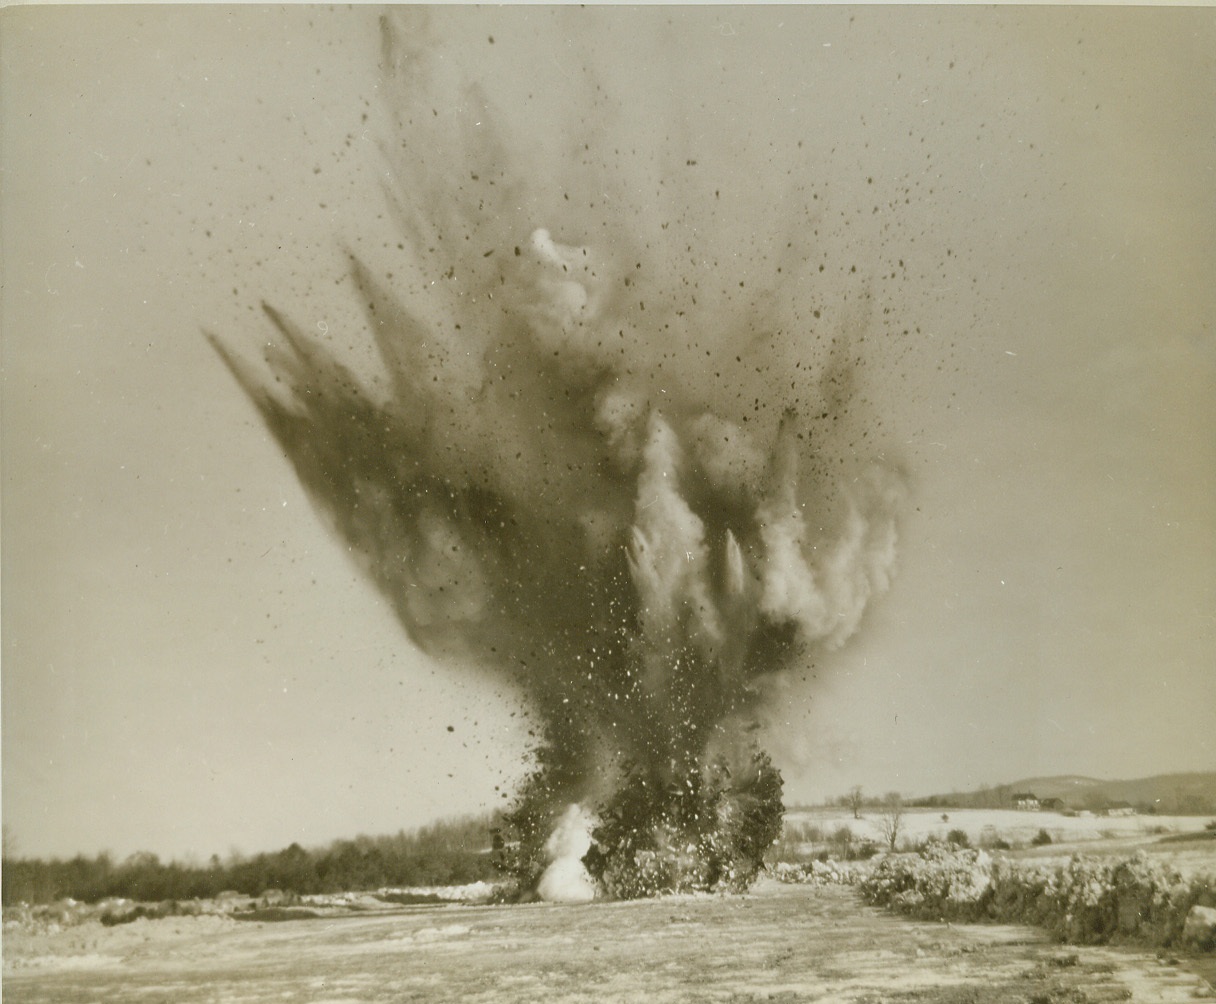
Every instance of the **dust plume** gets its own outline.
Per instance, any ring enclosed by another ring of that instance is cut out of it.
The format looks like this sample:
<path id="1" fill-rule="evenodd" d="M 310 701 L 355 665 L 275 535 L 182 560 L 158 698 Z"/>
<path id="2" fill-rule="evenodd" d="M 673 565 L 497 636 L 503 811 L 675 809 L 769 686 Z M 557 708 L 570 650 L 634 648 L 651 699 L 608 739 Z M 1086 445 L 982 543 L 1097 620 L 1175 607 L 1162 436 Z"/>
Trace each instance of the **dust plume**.
<path id="1" fill-rule="evenodd" d="M 265 312 L 277 335 L 261 368 L 214 343 L 294 465 L 315 504 L 395 610 L 410 638 L 439 661 L 476 662 L 516 681 L 545 727 L 501 844 L 502 856 L 526 892 L 562 878 L 579 890 L 583 866 L 605 894 L 631 897 L 667 888 L 745 888 L 781 826 L 781 777 L 752 736 L 766 681 L 846 642 L 892 576 L 902 481 L 891 465 L 864 455 L 855 444 L 865 316 L 820 325 L 805 220 L 768 242 L 777 251 L 739 266 L 703 260 L 696 245 L 698 197 L 672 201 L 667 222 L 628 212 L 607 157 L 572 159 L 570 178 L 545 178 L 496 126 L 496 110 L 478 86 L 448 81 L 414 14 L 383 23 L 382 65 L 392 126 L 381 146 L 388 169 L 384 196 L 401 236 L 400 262 L 391 272 L 354 253 L 349 263 L 380 372 L 360 375 L 335 338 L 316 338 L 271 306 Z M 561 847 L 590 831 L 574 865 Z"/>

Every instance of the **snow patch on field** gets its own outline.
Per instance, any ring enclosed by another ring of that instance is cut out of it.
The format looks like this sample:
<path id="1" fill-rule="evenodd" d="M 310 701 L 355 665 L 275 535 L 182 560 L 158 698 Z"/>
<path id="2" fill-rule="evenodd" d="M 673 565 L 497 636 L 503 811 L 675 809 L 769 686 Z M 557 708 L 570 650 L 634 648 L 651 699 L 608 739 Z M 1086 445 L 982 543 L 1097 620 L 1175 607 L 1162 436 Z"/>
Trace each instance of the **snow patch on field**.
<path id="1" fill-rule="evenodd" d="M 397 895 L 432 896 L 441 900 L 456 902 L 483 902 L 488 900 L 495 891 L 496 885 L 483 881 L 457 886 L 387 887 L 378 890 L 378 895 Z"/>
<path id="2" fill-rule="evenodd" d="M 1002 839 L 1012 843 L 1027 843 L 1043 828 L 1055 842 L 1082 842 L 1124 837 L 1133 838 L 1167 834 L 1201 832 L 1211 818 L 1207 816 L 1165 816 L 1161 815 L 1101 816 L 1090 814 L 1065 815 L 1059 812 L 1005 809 L 935 809 L 905 808 L 901 819 L 900 838 L 917 842 L 932 837 L 943 839 L 953 830 L 963 830 L 974 845 L 988 839 Z M 855 839 L 884 843 L 880 826 L 883 810 L 879 807 L 862 809 L 861 819 L 855 819 L 848 810 L 818 809 L 787 811 L 786 826 L 805 825 L 819 827 L 826 840 L 840 829 L 848 829 Z"/>

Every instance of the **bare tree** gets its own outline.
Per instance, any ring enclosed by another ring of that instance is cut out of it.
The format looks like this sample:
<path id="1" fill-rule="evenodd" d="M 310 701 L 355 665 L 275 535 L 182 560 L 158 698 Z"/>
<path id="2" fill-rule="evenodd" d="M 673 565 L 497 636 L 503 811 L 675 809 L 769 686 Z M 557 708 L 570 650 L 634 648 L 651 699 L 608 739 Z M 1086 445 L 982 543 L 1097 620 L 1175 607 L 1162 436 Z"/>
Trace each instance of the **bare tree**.
<path id="1" fill-rule="evenodd" d="M 854 819 L 860 819 L 860 809 L 863 803 L 862 787 L 858 785 L 851 788 L 845 797 L 846 804 L 852 811 Z"/>
<path id="2" fill-rule="evenodd" d="M 878 820 L 879 830 L 890 851 L 895 851 L 898 839 L 903 829 L 903 817 L 904 813 L 901 796 L 897 793 L 889 793 L 884 800 L 881 813 Z"/>

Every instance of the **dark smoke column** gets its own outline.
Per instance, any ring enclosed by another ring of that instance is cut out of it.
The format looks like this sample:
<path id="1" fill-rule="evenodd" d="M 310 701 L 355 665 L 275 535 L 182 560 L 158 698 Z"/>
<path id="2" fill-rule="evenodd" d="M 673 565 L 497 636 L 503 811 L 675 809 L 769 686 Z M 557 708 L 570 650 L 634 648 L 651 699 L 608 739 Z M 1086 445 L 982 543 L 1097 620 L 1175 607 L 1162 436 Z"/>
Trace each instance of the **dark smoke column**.
<path id="1" fill-rule="evenodd" d="M 749 364 L 765 350 L 729 316 L 649 286 L 643 250 L 629 243 L 618 219 L 610 251 L 565 243 L 534 216 L 543 208 L 492 131 L 493 112 L 475 88 L 462 93 L 455 122 L 431 114 L 426 55 L 410 25 L 385 25 L 383 59 L 394 92 L 400 138 L 384 146 L 394 180 L 387 194 L 413 261 L 411 278 L 392 283 L 355 256 L 351 266 L 383 372 L 376 381 L 359 378 L 331 349 L 267 306 L 280 338 L 261 371 L 214 343 L 291 460 L 318 509 L 355 554 L 417 645 L 439 660 L 474 660 L 517 681 L 544 722 L 545 736 L 509 820 L 503 856 L 523 890 L 557 898 L 588 896 L 593 887 L 613 896 L 639 896 L 668 889 L 745 888 L 781 828 L 781 777 L 747 731 L 766 679 L 843 642 L 855 630 L 870 596 L 885 589 L 893 562 L 899 483 L 883 466 L 852 466 L 846 484 L 820 426 L 799 417 L 808 405 L 820 422 L 849 382 L 838 352 L 829 354 L 806 382 L 812 399 L 767 425 L 715 407 L 709 373 L 727 364 L 736 343 L 751 341 Z M 698 377 L 670 385 L 651 365 L 673 337 L 679 331 L 684 359 L 705 359 Z"/>

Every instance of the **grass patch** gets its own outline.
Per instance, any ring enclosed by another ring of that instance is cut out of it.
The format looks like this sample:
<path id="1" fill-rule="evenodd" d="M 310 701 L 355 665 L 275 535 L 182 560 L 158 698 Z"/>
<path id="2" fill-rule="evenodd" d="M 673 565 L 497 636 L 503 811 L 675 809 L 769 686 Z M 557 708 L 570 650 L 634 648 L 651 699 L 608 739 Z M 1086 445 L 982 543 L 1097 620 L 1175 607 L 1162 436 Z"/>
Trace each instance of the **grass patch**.
<path id="1" fill-rule="evenodd" d="M 376 898 L 383 902 L 399 905 L 436 905 L 448 902 L 438 895 L 433 893 L 390 892 L 392 893 L 377 893 Z"/>
<path id="2" fill-rule="evenodd" d="M 235 912 L 231 915 L 234 920 L 245 921 L 280 922 L 313 919 L 319 919 L 322 915 L 314 910 L 301 907 L 268 907 L 247 911 Z"/>

